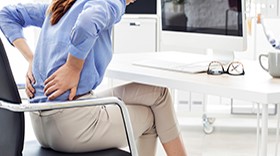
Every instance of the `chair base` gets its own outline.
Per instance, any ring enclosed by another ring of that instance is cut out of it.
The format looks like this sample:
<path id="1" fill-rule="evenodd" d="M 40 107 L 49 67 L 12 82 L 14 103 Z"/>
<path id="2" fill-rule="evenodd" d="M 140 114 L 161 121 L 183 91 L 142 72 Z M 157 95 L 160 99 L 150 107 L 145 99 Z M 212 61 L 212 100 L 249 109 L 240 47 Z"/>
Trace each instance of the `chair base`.
<path id="1" fill-rule="evenodd" d="M 120 149 L 115 148 L 111 149 L 102 150 L 98 151 L 83 153 L 67 153 L 57 152 L 53 150 L 44 148 L 43 149 L 37 141 L 29 141 L 24 144 L 23 156 L 131 156 L 131 154 L 127 152 Z"/>

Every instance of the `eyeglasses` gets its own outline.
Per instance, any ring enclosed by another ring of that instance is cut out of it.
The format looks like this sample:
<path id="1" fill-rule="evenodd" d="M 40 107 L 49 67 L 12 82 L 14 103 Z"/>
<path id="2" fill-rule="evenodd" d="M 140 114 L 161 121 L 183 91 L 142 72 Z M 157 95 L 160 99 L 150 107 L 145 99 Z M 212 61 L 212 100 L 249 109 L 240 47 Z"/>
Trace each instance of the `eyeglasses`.
<path id="1" fill-rule="evenodd" d="M 245 74 L 244 67 L 242 63 L 237 61 L 232 62 L 228 64 L 227 70 L 224 70 L 224 67 L 222 63 L 217 61 L 214 61 L 210 62 L 207 70 L 207 74 L 212 75 L 216 75 L 227 74 L 236 76 L 243 75 Z"/>

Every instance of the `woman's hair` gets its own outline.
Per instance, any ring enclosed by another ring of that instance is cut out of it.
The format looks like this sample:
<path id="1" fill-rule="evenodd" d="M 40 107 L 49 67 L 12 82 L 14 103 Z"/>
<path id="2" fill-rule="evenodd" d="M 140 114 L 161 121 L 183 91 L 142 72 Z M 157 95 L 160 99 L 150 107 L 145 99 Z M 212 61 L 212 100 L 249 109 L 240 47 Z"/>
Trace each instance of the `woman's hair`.
<path id="1" fill-rule="evenodd" d="M 71 7 L 75 2 L 77 0 L 53 0 L 51 5 L 49 9 L 50 10 L 48 10 L 51 15 L 51 17 L 50 21 L 52 25 L 55 25 L 62 17 Z"/>

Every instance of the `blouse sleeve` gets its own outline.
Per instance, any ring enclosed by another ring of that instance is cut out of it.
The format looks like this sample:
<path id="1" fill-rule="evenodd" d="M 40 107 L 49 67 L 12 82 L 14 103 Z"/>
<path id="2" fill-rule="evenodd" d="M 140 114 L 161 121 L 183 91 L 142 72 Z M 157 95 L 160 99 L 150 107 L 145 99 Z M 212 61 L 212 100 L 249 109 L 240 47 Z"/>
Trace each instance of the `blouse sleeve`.
<path id="1" fill-rule="evenodd" d="M 98 37 L 99 33 L 106 29 L 111 28 L 115 23 L 119 21 L 124 13 L 125 9 L 125 4 L 124 0 L 89 0 L 84 7 L 77 20 L 72 30 L 70 38 L 70 43 L 68 51 L 74 56 L 81 59 L 85 59 L 88 53 L 93 46 Z"/>
<path id="2" fill-rule="evenodd" d="M 19 38 L 23 38 L 24 37 L 22 31 L 23 28 L 29 26 L 33 26 L 40 27 L 42 26 L 46 16 L 46 11 L 48 7 L 48 5 L 47 4 L 43 4 L 37 3 L 39 4 L 24 4 L 12 5 L 4 7 L 0 12 L 0 28 L 11 44 L 15 39 Z"/>

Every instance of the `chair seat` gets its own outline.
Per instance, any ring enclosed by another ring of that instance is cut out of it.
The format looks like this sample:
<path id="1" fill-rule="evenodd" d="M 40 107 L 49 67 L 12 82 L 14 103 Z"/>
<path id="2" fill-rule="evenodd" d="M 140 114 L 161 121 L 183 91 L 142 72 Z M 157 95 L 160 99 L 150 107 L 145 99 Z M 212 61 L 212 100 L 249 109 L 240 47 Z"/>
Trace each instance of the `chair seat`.
<path id="1" fill-rule="evenodd" d="M 54 151 L 54 150 L 43 148 L 40 145 L 37 141 L 28 141 L 27 143 L 26 141 L 24 145 L 23 156 L 131 156 L 131 154 L 127 152 L 120 149 L 115 148 L 111 149 L 104 150 L 92 152 L 82 153 L 63 153 Z"/>

